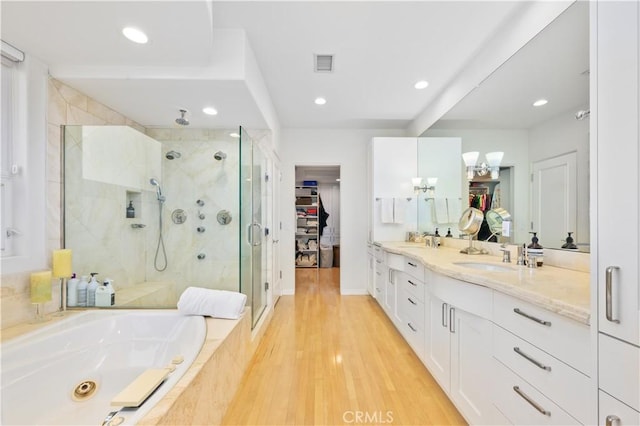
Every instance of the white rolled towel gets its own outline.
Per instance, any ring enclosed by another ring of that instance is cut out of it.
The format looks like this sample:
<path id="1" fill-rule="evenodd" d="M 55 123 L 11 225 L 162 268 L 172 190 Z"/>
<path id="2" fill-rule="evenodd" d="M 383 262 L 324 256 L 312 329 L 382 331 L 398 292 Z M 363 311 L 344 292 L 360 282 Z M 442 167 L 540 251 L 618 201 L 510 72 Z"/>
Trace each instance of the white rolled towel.
<path id="1" fill-rule="evenodd" d="M 195 315 L 210 316 L 215 318 L 234 319 L 238 319 L 245 307 L 247 296 L 243 293 L 221 290 L 217 290 L 195 287 L 188 287 L 180 296 L 177 306 L 179 312 L 185 315 Z"/>

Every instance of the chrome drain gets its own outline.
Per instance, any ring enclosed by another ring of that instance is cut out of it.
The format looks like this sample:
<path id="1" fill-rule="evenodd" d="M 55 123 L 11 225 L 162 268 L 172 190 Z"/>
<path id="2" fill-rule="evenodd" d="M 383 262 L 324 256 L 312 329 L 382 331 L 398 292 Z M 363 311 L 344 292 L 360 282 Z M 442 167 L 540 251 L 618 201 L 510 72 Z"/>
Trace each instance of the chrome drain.
<path id="1" fill-rule="evenodd" d="M 91 398 L 94 395 L 98 388 L 98 384 L 92 380 L 86 380 L 79 383 L 75 388 L 72 394 L 73 401 L 81 402 Z"/>

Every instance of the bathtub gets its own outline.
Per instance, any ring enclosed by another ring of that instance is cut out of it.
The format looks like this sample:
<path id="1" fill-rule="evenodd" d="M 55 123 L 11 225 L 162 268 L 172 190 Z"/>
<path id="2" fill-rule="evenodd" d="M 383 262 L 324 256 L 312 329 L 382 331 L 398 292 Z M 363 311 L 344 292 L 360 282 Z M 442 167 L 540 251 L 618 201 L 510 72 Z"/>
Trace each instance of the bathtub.
<path id="1" fill-rule="evenodd" d="M 109 413 L 118 412 L 113 415 L 113 424 L 135 424 L 165 395 L 187 370 L 200 351 L 206 335 L 206 325 L 203 317 L 179 315 L 175 310 L 93 310 L 79 313 L 2 344 L 0 377 L 1 389 L 0 423 L 4 425 L 49 425 L 60 424 L 101 425 Z M 151 368 L 165 368 L 177 357 L 184 359 L 152 395 L 138 408 L 113 407 L 110 403 L 113 398 L 144 371 Z M 92 394 L 93 382 L 97 385 Z"/>

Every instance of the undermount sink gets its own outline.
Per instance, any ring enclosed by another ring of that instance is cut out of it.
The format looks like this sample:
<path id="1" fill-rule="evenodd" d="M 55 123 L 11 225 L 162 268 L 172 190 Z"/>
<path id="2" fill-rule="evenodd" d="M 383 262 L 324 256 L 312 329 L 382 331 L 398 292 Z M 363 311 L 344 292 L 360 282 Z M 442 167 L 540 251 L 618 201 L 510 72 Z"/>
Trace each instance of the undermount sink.
<path id="1" fill-rule="evenodd" d="M 472 262 L 454 262 L 454 265 L 480 270 L 495 272 L 513 272 L 513 269 L 508 267 L 495 264 L 488 263 Z"/>

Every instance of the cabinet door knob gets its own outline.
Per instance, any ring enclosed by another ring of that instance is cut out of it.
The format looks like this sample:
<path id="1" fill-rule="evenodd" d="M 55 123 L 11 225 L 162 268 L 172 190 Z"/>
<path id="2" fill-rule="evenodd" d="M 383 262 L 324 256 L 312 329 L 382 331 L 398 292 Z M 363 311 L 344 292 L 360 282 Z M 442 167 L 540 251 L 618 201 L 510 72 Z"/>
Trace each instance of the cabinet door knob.
<path id="1" fill-rule="evenodd" d="M 610 266 L 606 268 L 605 275 L 605 282 L 606 318 L 609 321 L 615 323 L 621 323 L 618 319 L 613 319 L 613 297 L 612 293 L 613 277 L 613 271 L 620 268 L 617 266 Z"/>
<path id="2" fill-rule="evenodd" d="M 615 422 L 616 423 L 619 423 L 620 419 L 620 418 L 614 415 L 607 415 L 605 419 L 605 425 L 608 426 L 613 426 Z"/>

